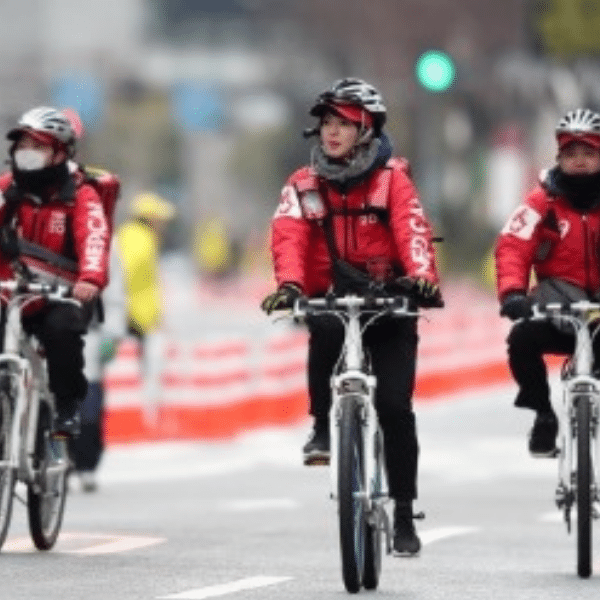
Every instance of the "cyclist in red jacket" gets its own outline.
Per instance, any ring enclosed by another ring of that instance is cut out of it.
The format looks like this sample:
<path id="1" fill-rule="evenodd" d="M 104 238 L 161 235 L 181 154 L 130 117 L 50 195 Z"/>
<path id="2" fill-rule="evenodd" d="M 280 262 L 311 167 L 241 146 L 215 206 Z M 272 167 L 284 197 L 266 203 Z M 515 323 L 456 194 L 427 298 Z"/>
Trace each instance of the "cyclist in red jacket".
<path id="1" fill-rule="evenodd" d="M 600 287 L 600 114 L 586 109 L 577 109 L 566 114 L 559 122 L 556 131 L 558 150 L 557 165 L 542 174 L 539 183 L 512 215 L 498 238 L 496 250 L 497 285 L 502 315 L 514 320 L 530 317 L 532 302 L 567 301 L 598 298 Z M 519 388 L 515 406 L 536 410 L 536 416 L 529 440 L 529 450 L 533 456 L 554 456 L 558 422 L 551 403 L 546 367 L 542 357 L 544 353 L 573 353 L 574 337 L 571 331 L 562 329 L 550 322 L 523 320 L 514 325 L 508 338 L 509 366 Z M 535 287 L 530 290 L 530 277 L 533 272 L 537 280 Z M 600 347 L 596 343 L 595 354 L 600 357 Z"/>
<path id="2" fill-rule="evenodd" d="M 365 277 L 390 283 L 400 276 L 411 276 L 415 292 L 423 303 L 432 307 L 441 303 L 431 232 L 405 160 L 393 158 L 390 143 L 382 128 L 385 122 L 386 110 L 379 92 L 371 85 L 359 79 L 343 79 L 319 96 L 309 113 L 319 119 L 317 127 L 307 133 L 319 135 L 319 143 L 313 148 L 310 165 L 294 172 L 285 184 L 272 224 L 272 252 L 278 289 L 263 301 L 262 307 L 267 312 L 290 305 L 299 295 L 322 296 L 332 287 L 339 293 L 361 287 Z M 376 405 L 384 433 L 390 495 L 395 499 L 395 551 L 399 556 L 419 553 L 420 542 L 413 525 L 412 503 L 416 495 L 418 445 L 412 401 L 416 363 L 417 331 L 415 319 L 380 319 L 366 331 L 365 340 L 378 379 Z M 315 418 L 313 431 L 304 449 L 305 464 L 324 464 L 330 459 L 329 414 L 331 399 L 329 378 L 341 351 L 343 332 L 338 322 L 321 319 L 308 322 L 310 335 L 308 365 L 310 412 Z"/>
<path id="3" fill-rule="evenodd" d="M 68 303 L 38 303 L 29 310 L 23 321 L 25 329 L 39 337 L 47 351 L 50 387 L 56 398 L 55 436 L 69 437 L 79 432 L 77 404 L 86 394 L 87 382 L 83 374 L 83 338 L 98 295 L 107 282 L 110 230 L 103 205 L 94 187 L 86 182 L 85 174 L 71 159 L 75 152 L 75 136 L 71 123 L 64 113 L 49 107 L 37 107 L 23 114 L 16 127 L 8 132 L 10 171 L 0 175 L 1 206 L 0 210 L 0 277 L 12 277 L 12 261 L 18 256 L 33 273 L 47 280 L 62 280 L 72 284 L 72 296 L 82 303 L 81 307 Z M 23 255 L 20 240 L 35 244 L 42 251 Z"/>

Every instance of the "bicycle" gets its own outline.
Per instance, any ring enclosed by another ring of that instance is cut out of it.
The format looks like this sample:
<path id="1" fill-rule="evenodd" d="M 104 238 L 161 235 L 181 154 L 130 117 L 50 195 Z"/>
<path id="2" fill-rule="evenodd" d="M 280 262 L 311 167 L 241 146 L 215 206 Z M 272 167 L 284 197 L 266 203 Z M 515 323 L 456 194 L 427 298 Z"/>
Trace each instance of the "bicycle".
<path id="1" fill-rule="evenodd" d="M 387 555 L 392 553 L 392 526 L 384 505 L 389 500 L 384 465 L 384 442 L 374 403 L 377 382 L 363 348 L 362 336 L 367 327 L 382 316 L 417 317 L 418 313 L 406 297 L 382 297 L 364 298 L 353 294 L 341 297 L 299 298 L 293 308 L 293 317 L 298 321 L 309 315 L 317 316 L 327 314 L 336 316 L 344 324 L 345 336 L 342 352 L 331 377 L 332 403 L 330 412 L 331 444 L 331 498 L 338 501 L 339 526 L 343 581 L 348 592 L 355 593 L 362 587 L 372 591 L 378 587 L 382 564 L 382 543 L 384 534 Z M 370 315 L 365 324 L 361 326 L 361 315 Z"/>
<path id="2" fill-rule="evenodd" d="M 17 279 L 0 281 L 0 291 L 6 304 L 6 314 L 3 351 L 0 355 L 0 549 L 6 540 L 11 519 L 14 496 L 26 504 L 30 534 L 37 549 L 48 550 L 54 546 L 61 528 L 65 507 L 69 461 L 66 440 L 53 438 L 54 399 L 48 385 L 45 351 L 35 337 L 29 335 L 23 330 L 21 318 L 22 310 L 30 303 L 42 298 L 52 301 L 78 302 L 69 297 L 69 286 Z M 15 491 L 17 482 L 23 482 L 27 489 L 27 500 L 20 498 Z"/>
<path id="3" fill-rule="evenodd" d="M 600 517 L 598 506 L 599 498 L 598 475 L 598 428 L 600 413 L 600 380 L 593 371 L 594 356 L 592 342 L 600 330 L 600 321 L 590 321 L 591 315 L 600 311 L 600 304 L 585 300 L 569 303 L 551 303 L 532 306 L 534 320 L 550 320 L 571 325 L 575 334 L 575 349 L 573 355 L 566 359 L 561 371 L 562 405 L 559 414 L 559 442 L 556 455 L 559 460 L 559 480 L 555 497 L 556 506 L 563 511 L 568 532 L 571 533 L 571 512 L 574 506 L 577 510 L 577 572 L 579 577 L 586 578 L 592 574 L 592 520 Z"/>

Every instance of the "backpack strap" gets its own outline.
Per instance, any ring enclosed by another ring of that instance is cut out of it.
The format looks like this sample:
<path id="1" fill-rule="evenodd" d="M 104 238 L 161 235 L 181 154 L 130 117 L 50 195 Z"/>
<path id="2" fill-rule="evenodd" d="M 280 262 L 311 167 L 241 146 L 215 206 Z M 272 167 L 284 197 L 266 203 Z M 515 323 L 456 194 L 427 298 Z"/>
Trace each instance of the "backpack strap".
<path id="1" fill-rule="evenodd" d="M 298 195 L 303 217 L 309 220 L 323 220 L 329 213 L 347 216 L 358 216 L 374 214 L 383 222 L 387 224 L 389 220 L 389 196 L 393 170 L 400 165 L 407 170 L 407 162 L 400 159 L 390 159 L 384 168 L 377 170 L 370 183 L 366 198 L 366 206 L 359 208 L 346 208 L 342 210 L 332 209 L 327 200 L 322 181 L 311 168 L 307 175 L 295 182 L 295 188 Z"/>
<path id="2" fill-rule="evenodd" d="M 308 220 L 312 221 L 324 219 L 329 211 L 326 204 L 325 199 L 321 192 L 321 187 L 319 179 L 312 169 L 303 177 L 295 182 L 295 187 L 298 197 L 303 217 Z"/>
<path id="3" fill-rule="evenodd" d="M 550 254 L 552 250 L 561 238 L 560 228 L 554 207 L 549 201 L 545 209 L 547 209 L 538 226 L 540 233 L 540 241 L 536 249 L 534 256 L 537 261 L 544 261 Z"/>

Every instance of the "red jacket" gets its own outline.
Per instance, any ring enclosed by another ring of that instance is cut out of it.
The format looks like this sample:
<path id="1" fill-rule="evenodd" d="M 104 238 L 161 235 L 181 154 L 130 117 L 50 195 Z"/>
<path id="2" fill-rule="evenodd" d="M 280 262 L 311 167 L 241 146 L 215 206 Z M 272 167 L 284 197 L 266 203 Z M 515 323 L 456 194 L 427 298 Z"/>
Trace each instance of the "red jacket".
<path id="1" fill-rule="evenodd" d="M 496 247 L 497 290 L 501 301 L 510 291 L 528 291 L 532 269 L 538 281 L 548 278 L 559 278 L 591 293 L 597 292 L 600 288 L 600 206 L 585 212 L 576 210 L 564 197 L 553 193 L 542 183 L 529 194 L 524 203 L 515 210 L 499 236 Z"/>
<path id="2" fill-rule="evenodd" d="M 109 249 L 110 239 L 109 227 L 101 201 L 96 191 L 91 185 L 84 182 L 85 177 L 79 169 L 72 168 L 71 177 L 67 184 L 60 190 L 49 191 L 47 196 L 40 201 L 34 197 L 22 194 L 15 186 L 10 172 L 0 175 L 0 223 L 4 225 L 11 211 L 10 206 L 17 206 L 14 210 L 18 232 L 21 237 L 44 247 L 53 252 L 76 261 L 79 267 L 78 272 L 74 277 L 50 265 L 42 264 L 38 261 L 26 261 L 38 270 L 75 281 L 89 282 L 101 288 L 106 286 L 108 279 Z M 10 277 L 11 273 L 9 262 L 0 255 L 0 277 Z"/>
<path id="3" fill-rule="evenodd" d="M 293 282 L 299 285 L 308 296 L 326 292 L 332 283 L 330 256 L 325 237 L 322 220 L 330 211 L 332 215 L 335 244 L 339 257 L 365 272 L 370 272 L 372 262 L 383 263 L 407 275 L 422 277 L 437 284 L 438 278 L 430 226 L 423 212 L 416 189 L 409 176 L 407 162 L 391 158 L 385 166 L 377 169 L 365 180 L 353 187 L 344 196 L 324 179 L 317 177 L 312 167 L 304 167 L 293 173 L 282 190 L 280 201 L 271 225 L 271 244 L 277 283 Z M 370 208 L 381 209 L 381 212 L 364 212 Z"/>

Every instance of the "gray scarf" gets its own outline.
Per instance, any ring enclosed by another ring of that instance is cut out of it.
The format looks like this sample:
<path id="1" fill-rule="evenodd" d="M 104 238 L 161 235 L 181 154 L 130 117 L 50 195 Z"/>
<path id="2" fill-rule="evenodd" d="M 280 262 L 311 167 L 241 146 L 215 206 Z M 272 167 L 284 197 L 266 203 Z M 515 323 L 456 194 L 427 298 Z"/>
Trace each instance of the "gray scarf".
<path id="1" fill-rule="evenodd" d="M 335 162 L 325 155 L 320 144 L 315 145 L 311 152 L 311 165 L 318 175 L 330 181 L 340 184 L 352 179 L 357 179 L 371 168 L 377 157 L 381 143 L 380 139 L 376 137 L 370 140 L 368 144 L 358 146 L 350 159 L 343 162 Z"/>

